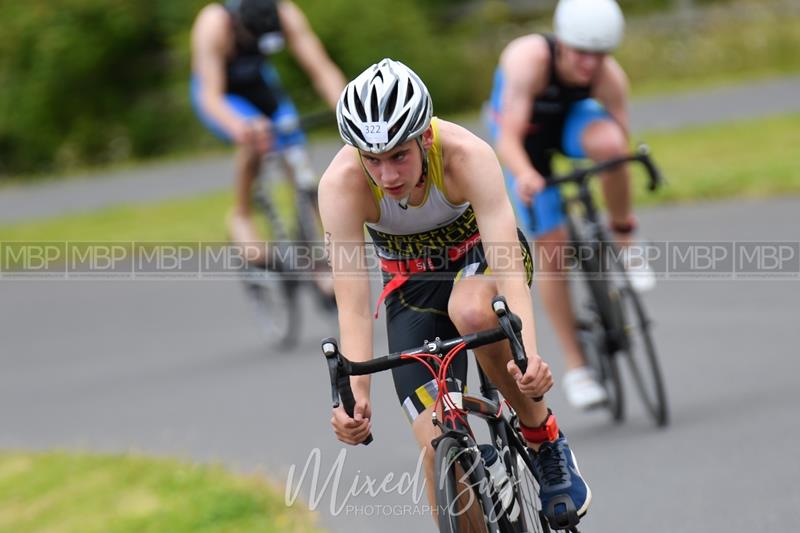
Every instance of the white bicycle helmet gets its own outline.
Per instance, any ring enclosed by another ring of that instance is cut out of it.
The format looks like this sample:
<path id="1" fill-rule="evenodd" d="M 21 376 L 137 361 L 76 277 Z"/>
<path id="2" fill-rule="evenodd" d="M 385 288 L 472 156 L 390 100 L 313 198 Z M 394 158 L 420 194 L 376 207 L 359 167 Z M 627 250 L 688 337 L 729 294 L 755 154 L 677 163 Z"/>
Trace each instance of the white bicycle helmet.
<path id="1" fill-rule="evenodd" d="M 410 68 L 400 62 L 386 58 L 371 66 L 346 86 L 338 102 L 336 112 L 339 131 L 344 142 L 366 152 L 377 154 L 386 152 L 408 140 L 417 138 L 429 127 L 432 116 L 432 101 L 426 86 Z"/>
<path id="2" fill-rule="evenodd" d="M 580 50 L 603 53 L 612 51 L 621 43 L 624 32 L 624 19 L 621 9 L 615 0 L 560 0 L 556 8 L 554 18 L 554 28 L 556 37 L 567 45 Z"/>

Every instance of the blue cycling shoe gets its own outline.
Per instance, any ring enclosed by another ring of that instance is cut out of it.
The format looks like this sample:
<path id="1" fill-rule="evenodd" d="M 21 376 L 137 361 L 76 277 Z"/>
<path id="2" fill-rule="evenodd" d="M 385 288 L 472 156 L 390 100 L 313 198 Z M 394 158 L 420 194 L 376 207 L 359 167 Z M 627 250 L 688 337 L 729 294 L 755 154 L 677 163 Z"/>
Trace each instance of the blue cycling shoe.
<path id="1" fill-rule="evenodd" d="M 540 486 L 540 497 L 542 504 L 542 508 L 552 529 L 566 529 L 575 527 L 588 510 L 592 498 L 591 491 L 579 472 L 576 460 L 563 433 L 559 432 L 558 438 L 554 441 L 542 443 L 538 451 L 530 450 L 534 471 Z"/>

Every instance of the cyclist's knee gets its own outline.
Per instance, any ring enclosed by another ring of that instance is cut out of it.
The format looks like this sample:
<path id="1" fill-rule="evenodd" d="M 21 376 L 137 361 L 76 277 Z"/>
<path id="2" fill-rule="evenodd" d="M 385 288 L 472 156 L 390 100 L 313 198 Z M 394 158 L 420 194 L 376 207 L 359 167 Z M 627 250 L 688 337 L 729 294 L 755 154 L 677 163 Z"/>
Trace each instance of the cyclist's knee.
<path id="1" fill-rule="evenodd" d="M 496 324 L 496 318 L 488 302 L 494 294 L 488 294 L 483 290 L 475 291 L 463 291 L 451 298 L 448 304 L 448 313 L 452 321 L 460 332 L 464 334 L 492 327 Z"/>
<path id="2" fill-rule="evenodd" d="M 628 153 L 628 142 L 624 132 L 618 124 L 610 120 L 602 120 L 591 123 L 586 129 L 582 137 L 582 144 L 585 152 L 588 157 L 596 161 L 604 160 L 624 155 Z"/>

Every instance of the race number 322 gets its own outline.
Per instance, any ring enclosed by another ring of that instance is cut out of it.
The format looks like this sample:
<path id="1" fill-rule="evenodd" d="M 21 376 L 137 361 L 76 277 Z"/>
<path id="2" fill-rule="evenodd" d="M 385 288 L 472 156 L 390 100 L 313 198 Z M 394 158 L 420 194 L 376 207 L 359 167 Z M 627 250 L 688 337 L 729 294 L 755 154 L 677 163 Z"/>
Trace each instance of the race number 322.
<path id="1" fill-rule="evenodd" d="M 365 140 L 369 143 L 388 143 L 388 126 L 386 122 L 365 122 L 362 130 Z"/>

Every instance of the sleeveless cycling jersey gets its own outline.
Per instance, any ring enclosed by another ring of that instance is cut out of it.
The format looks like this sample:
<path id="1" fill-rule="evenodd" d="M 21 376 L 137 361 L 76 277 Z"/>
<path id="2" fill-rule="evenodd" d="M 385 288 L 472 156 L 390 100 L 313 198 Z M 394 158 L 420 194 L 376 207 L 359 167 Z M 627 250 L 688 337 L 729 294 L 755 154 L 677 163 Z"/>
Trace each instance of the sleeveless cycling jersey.
<path id="1" fill-rule="evenodd" d="M 366 227 L 381 255 L 387 257 L 418 257 L 425 254 L 464 242 L 477 233 L 478 229 L 474 213 L 469 203 L 453 204 L 446 197 L 441 139 L 438 128 L 438 119 L 434 118 L 431 123 L 433 134 L 433 143 L 428 152 L 428 171 L 425 184 L 426 189 L 422 203 L 416 206 L 412 205 L 403 206 L 396 200 L 389 197 L 369 178 L 369 185 L 379 210 L 379 220 L 374 223 L 366 223 Z"/>
<path id="2" fill-rule="evenodd" d="M 281 89 L 279 83 L 271 83 L 267 78 L 270 70 L 267 66 L 269 54 L 274 54 L 282 49 L 284 40 L 276 5 L 274 5 L 274 16 L 269 17 L 271 24 L 267 32 L 259 37 L 247 40 L 237 39 L 233 55 L 226 61 L 226 93 L 241 95 L 251 102 L 266 115 L 271 115 L 275 110 L 281 97 L 279 93 Z M 232 0 L 225 6 L 231 18 L 235 19 L 234 13 L 237 8 L 234 4 L 236 0 Z"/>
<path id="3" fill-rule="evenodd" d="M 555 37 L 551 35 L 544 35 L 550 52 L 548 72 L 549 79 L 548 84 L 544 91 L 535 97 L 533 104 L 532 117 L 531 121 L 534 131 L 563 123 L 565 117 L 573 103 L 591 97 L 592 88 L 591 84 L 580 86 L 567 85 L 560 79 L 556 66 L 556 59 L 557 49 Z"/>

